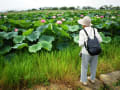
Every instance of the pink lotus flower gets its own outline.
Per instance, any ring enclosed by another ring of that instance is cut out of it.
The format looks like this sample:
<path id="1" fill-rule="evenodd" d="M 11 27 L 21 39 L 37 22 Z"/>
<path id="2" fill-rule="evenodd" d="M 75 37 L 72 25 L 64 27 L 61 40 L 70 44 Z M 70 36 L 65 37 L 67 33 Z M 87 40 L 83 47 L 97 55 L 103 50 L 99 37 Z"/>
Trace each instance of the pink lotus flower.
<path id="1" fill-rule="evenodd" d="M 59 24 L 62 24 L 62 21 L 59 20 L 55 23 Z"/>
<path id="2" fill-rule="evenodd" d="M 55 17 L 57 16 L 52 16 L 53 19 L 57 18 Z"/>
<path id="3" fill-rule="evenodd" d="M 62 21 L 65 21 L 64 17 L 63 19 L 62 17 Z"/>
<path id="4" fill-rule="evenodd" d="M 43 19 L 40 21 L 43 23 L 47 22 Z"/>
<path id="5" fill-rule="evenodd" d="M 18 29 L 16 27 L 14 31 L 17 32 L 18 32 Z"/>
<path id="6" fill-rule="evenodd" d="M 80 17 L 84 17 L 84 15 L 80 15 Z"/>
<path id="7" fill-rule="evenodd" d="M 100 18 L 104 18 L 104 16 L 100 16 Z"/>

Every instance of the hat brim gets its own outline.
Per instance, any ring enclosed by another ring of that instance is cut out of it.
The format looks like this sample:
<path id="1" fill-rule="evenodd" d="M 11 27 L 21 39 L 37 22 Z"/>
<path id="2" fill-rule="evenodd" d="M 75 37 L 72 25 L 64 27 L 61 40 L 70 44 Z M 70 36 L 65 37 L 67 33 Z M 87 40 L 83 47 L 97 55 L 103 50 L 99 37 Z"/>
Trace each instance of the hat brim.
<path id="1" fill-rule="evenodd" d="M 78 22 L 79 24 L 84 25 L 83 20 L 84 19 L 82 19 L 78 20 Z"/>
<path id="2" fill-rule="evenodd" d="M 78 20 L 78 23 L 82 25 L 86 25 L 83 21 L 83 19 L 79 19 L 81 20 Z M 90 27 L 91 26 L 94 24 L 90 23 Z"/>

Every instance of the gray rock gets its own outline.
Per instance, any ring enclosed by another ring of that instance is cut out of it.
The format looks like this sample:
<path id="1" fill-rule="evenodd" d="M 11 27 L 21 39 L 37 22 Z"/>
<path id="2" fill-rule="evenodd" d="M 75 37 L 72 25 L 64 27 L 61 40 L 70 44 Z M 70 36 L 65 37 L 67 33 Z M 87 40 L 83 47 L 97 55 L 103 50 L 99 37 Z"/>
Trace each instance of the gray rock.
<path id="1" fill-rule="evenodd" d="M 118 86 L 113 89 L 114 90 L 120 90 L 120 86 Z"/>
<path id="2" fill-rule="evenodd" d="M 99 78 L 100 78 L 101 81 L 103 81 L 103 83 L 109 86 L 113 85 L 113 83 L 116 83 L 119 79 L 120 81 L 120 71 L 116 71 L 111 73 L 105 74 L 101 74 Z"/>

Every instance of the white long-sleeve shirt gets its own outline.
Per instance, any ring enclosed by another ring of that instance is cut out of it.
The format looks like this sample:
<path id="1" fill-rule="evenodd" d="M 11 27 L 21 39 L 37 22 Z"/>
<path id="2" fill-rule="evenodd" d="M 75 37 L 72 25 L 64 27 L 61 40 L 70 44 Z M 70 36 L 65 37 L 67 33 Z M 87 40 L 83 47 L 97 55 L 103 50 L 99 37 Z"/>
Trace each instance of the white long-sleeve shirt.
<path id="1" fill-rule="evenodd" d="M 82 48 L 81 52 L 83 53 L 81 54 L 85 54 L 89 55 L 89 54 L 84 45 L 84 42 L 86 42 L 88 38 L 84 30 L 80 30 L 79 35 L 79 46 L 83 47 Z M 96 28 L 95 27 L 93 31 L 93 28 L 91 27 L 85 27 L 86 32 L 87 32 L 89 37 L 92 39 L 94 39 L 94 31 L 95 29 L 95 35 L 100 43 L 101 41 L 102 43 L 102 39 Z"/>

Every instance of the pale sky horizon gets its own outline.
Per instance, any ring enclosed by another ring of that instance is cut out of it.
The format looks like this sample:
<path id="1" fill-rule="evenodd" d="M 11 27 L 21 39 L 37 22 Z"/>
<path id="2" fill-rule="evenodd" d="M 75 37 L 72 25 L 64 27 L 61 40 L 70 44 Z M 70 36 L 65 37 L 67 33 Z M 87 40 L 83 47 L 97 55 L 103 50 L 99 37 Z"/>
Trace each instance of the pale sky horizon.
<path id="1" fill-rule="evenodd" d="M 41 7 L 60 7 L 65 6 L 69 7 L 72 6 L 76 7 L 79 6 L 80 8 L 84 6 L 91 6 L 97 8 L 101 7 L 99 6 L 107 5 L 120 6 L 120 0 L 58 0 L 60 1 L 56 0 L 0 0 L 0 11 L 16 10 L 23 10 L 35 8 L 37 9 Z"/>

